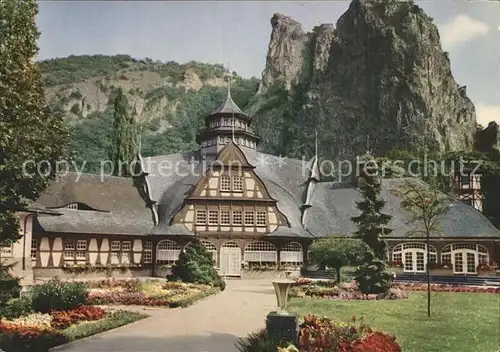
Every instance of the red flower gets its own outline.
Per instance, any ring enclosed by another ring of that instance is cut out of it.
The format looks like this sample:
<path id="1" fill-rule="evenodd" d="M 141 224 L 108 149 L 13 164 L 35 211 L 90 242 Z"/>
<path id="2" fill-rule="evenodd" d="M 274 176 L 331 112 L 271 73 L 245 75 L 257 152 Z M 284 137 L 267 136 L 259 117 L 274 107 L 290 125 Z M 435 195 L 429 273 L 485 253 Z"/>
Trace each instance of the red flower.
<path id="1" fill-rule="evenodd" d="M 52 311 L 51 313 L 52 319 L 51 326 L 58 329 L 64 329 L 68 327 L 73 324 L 77 324 L 82 321 L 93 321 L 103 319 L 105 315 L 105 311 L 101 308 L 93 306 L 81 306 L 70 310 L 62 311 Z"/>

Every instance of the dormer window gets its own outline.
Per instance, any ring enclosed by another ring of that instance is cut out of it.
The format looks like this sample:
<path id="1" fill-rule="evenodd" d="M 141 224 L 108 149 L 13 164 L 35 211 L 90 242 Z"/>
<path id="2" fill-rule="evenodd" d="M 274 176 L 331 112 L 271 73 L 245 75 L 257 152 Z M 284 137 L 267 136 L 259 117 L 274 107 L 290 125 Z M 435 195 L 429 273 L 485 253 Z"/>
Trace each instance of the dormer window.
<path id="1" fill-rule="evenodd" d="M 59 209 L 78 210 L 96 211 L 100 211 L 99 210 L 91 207 L 86 204 L 82 203 L 74 202 L 76 203 L 70 203 L 63 206 L 55 207 L 49 207 L 49 209 Z"/>

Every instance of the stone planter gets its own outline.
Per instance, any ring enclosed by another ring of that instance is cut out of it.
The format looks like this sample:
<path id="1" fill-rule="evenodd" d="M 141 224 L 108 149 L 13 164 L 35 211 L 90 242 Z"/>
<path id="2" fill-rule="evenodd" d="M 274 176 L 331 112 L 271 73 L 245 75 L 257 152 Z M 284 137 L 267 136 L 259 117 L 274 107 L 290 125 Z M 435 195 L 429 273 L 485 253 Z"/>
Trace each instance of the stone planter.
<path id="1" fill-rule="evenodd" d="M 430 269 L 430 275 L 435 276 L 453 276 L 453 269 L 451 268 L 433 268 L 435 269 Z"/>

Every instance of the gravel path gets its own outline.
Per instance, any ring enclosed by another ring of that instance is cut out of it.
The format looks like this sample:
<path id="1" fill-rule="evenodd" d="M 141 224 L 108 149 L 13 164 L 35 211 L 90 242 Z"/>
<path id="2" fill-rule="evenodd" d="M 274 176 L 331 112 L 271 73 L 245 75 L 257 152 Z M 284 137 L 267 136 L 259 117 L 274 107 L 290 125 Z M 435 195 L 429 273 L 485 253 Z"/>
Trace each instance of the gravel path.
<path id="1" fill-rule="evenodd" d="M 224 352 L 237 352 L 235 345 L 238 338 L 265 327 L 265 317 L 272 310 L 276 310 L 276 299 L 270 278 L 266 280 L 228 280 L 226 290 L 219 294 L 198 302 L 187 308 L 165 309 L 146 309 L 145 311 L 150 317 L 132 324 L 68 344 L 54 349 L 54 351 L 89 352 Z M 139 307 L 130 307 L 130 310 L 139 310 Z"/>

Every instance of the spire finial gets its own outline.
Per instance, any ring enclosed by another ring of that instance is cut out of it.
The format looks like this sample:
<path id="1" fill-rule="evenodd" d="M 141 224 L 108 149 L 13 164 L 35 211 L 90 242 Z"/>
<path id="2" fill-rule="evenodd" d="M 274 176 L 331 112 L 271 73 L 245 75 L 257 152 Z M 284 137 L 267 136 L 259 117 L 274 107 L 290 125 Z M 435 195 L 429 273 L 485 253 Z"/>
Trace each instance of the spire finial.
<path id="1" fill-rule="evenodd" d="M 232 100 L 231 93 L 231 84 L 232 80 L 231 65 L 229 61 L 228 66 L 228 89 L 227 98 L 228 100 Z M 235 135 L 235 115 L 233 110 L 232 115 L 232 119 L 231 123 L 232 131 L 232 142 L 236 144 Z"/>
<path id="2" fill-rule="evenodd" d="M 230 65 L 230 63 L 228 63 L 228 91 L 227 95 L 228 99 L 232 99 L 231 95 L 231 91 L 232 75 Z"/>
<path id="3" fill-rule="evenodd" d="M 318 155 L 318 133 L 316 129 L 315 132 L 315 155 L 317 161 Z"/>

